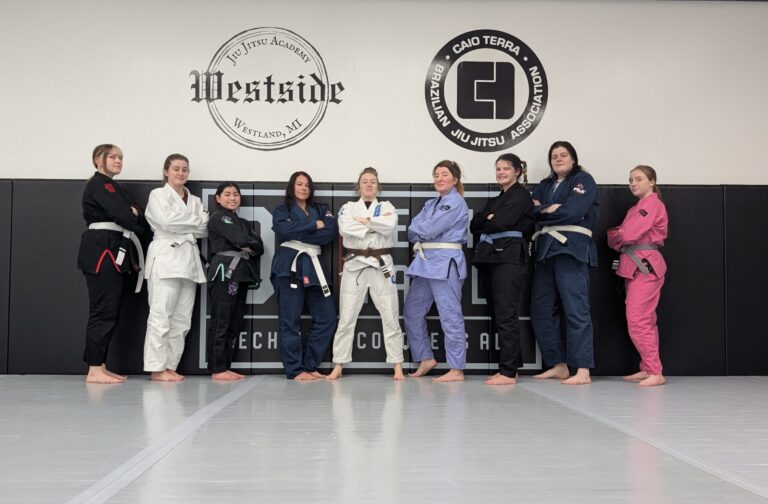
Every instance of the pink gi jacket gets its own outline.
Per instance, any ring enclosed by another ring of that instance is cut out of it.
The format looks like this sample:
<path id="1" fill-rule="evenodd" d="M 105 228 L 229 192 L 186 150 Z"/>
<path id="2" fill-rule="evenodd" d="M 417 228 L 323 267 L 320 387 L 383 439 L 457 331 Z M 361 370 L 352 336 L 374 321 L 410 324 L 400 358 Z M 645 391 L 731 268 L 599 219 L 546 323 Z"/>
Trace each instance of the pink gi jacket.
<path id="1" fill-rule="evenodd" d="M 634 206 L 630 208 L 621 225 L 608 230 L 608 245 L 615 250 L 619 251 L 624 246 L 638 244 L 654 244 L 662 247 L 668 232 L 668 219 L 665 206 L 656 193 L 651 193 L 650 195 L 642 199 Z M 665 274 L 667 267 L 662 254 L 657 250 L 636 250 L 635 255 L 641 259 L 647 259 L 657 276 L 661 277 Z M 624 278 L 634 278 L 637 267 L 626 253 L 621 253 L 617 274 Z"/>

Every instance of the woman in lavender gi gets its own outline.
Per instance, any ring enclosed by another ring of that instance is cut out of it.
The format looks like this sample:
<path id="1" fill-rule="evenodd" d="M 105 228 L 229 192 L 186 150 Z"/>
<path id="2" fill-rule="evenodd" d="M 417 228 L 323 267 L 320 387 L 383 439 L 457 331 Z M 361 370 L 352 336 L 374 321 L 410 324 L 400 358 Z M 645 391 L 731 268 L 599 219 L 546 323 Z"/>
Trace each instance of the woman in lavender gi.
<path id="1" fill-rule="evenodd" d="M 433 170 L 434 187 L 439 193 L 438 197 L 428 200 L 419 214 L 412 220 L 408 230 L 409 241 L 414 243 L 414 258 L 406 273 L 411 279 L 404 307 L 405 328 L 413 362 L 420 362 L 418 369 L 409 376 L 418 377 L 424 376 L 436 366 L 427 330 L 426 316 L 433 303 L 437 304 L 442 328 L 445 336 L 445 352 L 449 371 L 433 381 L 440 382 L 463 381 L 466 361 L 466 339 L 464 321 L 461 308 L 461 290 L 467 271 L 463 247 L 467 240 L 468 208 L 462 196 L 461 170 L 455 162 L 446 160 L 437 164 Z"/>

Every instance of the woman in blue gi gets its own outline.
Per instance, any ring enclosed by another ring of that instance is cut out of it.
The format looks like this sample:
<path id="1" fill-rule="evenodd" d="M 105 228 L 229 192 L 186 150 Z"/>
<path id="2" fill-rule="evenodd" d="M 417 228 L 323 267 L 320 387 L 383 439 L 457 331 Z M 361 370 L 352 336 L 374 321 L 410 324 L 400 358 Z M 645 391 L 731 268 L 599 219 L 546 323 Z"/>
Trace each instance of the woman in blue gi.
<path id="1" fill-rule="evenodd" d="M 259 286 L 261 282 L 259 266 L 260 258 L 264 251 L 261 237 L 254 231 L 252 223 L 236 214 L 241 202 L 240 188 L 235 182 L 223 182 L 217 188 L 215 197 L 218 208 L 211 216 L 208 222 L 208 251 L 210 259 L 208 274 L 208 290 L 211 319 L 208 327 L 207 342 L 208 367 L 213 380 L 231 381 L 245 378 L 245 375 L 236 372 L 231 369 L 234 352 L 234 342 L 241 329 L 246 309 L 247 294 L 251 285 Z"/>
<path id="2" fill-rule="evenodd" d="M 427 329 L 426 316 L 433 303 L 437 304 L 442 328 L 445 336 L 445 351 L 449 371 L 433 381 L 440 382 L 463 381 L 466 361 L 466 339 L 464 321 L 461 308 L 461 290 L 467 271 L 463 247 L 467 240 L 468 208 L 464 200 L 460 168 L 454 161 L 445 160 L 437 164 L 433 170 L 434 187 L 439 192 L 438 197 L 428 200 L 419 214 L 413 218 L 408 229 L 409 242 L 414 243 L 414 258 L 407 271 L 410 280 L 410 284 L 404 307 L 405 327 L 413 362 L 420 362 L 418 369 L 409 376 L 418 377 L 424 376 L 436 366 Z"/>
<path id="3" fill-rule="evenodd" d="M 330 344 L 336 328 L 336 310 L 327 279 L 331 277 L 320 263 L 321 246 L 331 242 L 337 235 L 336 219 L 328 206 L 314 201 L 314 185 L 310 176 L 302 171 L 293 173 L 286 189 L 285 202 L 273 210 L 273 229 L 276 234 L 276 249 L 271 268 L 271 280 L 277 295 L 281 354 L 287 378 L 301 381 L 321 379 L 325 376 L 316 370 Z M 300 334 L 300 318 L 306 301 L 312 318 L 312 326 L 304 343 Z"/>
<path id="4" fill-rule="evenodd" d="M 592 176 L 585 172 L 579 164 L 576 151 L 568 141 L 556 141 L 549 149 L 550 175 L 538 184 L 532 195 L 535 208 L 536 230 L 534 236 L 536 265 L 534 274 L 531 301 L 531 316 L 533 328 L 544 362 L 550 369 L 533 377 L 541 379 L 550 378 L 560 379 L 567 385 L 591 384 L 590 368 L 594 366 L 592 325 L 589 301 L 589 268 L 597 265 L 597 252 L 592 236 L 597 220 L 598 210 L 597 186 Z M 566 343 L 564 349 L 560 329 L 560 307 L 565 315 L 566 327 Z M 575 375 L 570 375 L 569 366 L 577 369 Z"/>
<path id="5" fill-rule="evenodd" d="M 473 263 L 478 269 L 481 289 L 488 305 L 494 331 L 498 334 L 500 349 L 499 372 L 484 381 L 489 385 L 509 385 L 517 383 L 517 369 L 523 365 L 521 352 L 518 307 L 528 271 L 529 257 L 529 241 L 534 229 L 533 206 L 530 193 L 525 187 L 527 180 L 527 164 L 515 155 L 510 153 L 500 155 L 495 164 L 496 179 L 501 187 L 500 194 L 489 200 L 482 212 L 475 213 L 470 225 L 471 232 L 475 235 Z"/>
<path id="6" fill-rule="evenodd" d="M 89 297 L 89 317 L 87 325 L 84 358 L 90 368 L 85 382 L 111 384 L 123 382 L 127 377 L 109 371 L 105 365 L 109 344 L 118 322 L 122 301 L 136 278 L 136 293 L 140 290 L 143 279 L 143 251 L 136 235 L 145 232 L 146 222 L 140 208 L 113 178 L 122 172 L 123 154 L 119 147 L 111 144 L 103 144 L 95 147 L 91 158 L 96 171 L 86 184 L 82 199 L 83 215 L 88 228 L 82 235 L 78 255 L 78 267 L 86 278 Z"/>

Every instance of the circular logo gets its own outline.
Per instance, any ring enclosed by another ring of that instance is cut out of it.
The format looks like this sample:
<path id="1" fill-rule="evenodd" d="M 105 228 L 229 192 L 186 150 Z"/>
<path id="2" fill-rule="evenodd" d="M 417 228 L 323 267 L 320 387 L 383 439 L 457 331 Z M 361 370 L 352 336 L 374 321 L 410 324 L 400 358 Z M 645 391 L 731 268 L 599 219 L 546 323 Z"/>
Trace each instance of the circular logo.
<path id="1" fill-rule="evenodd" d="M 244 31 L 231 38 L 217 50 L 206 71 L 191 71 L 193 102 L 205 101 L 215 123 L 229 138 L 246 147 L 262 150 L 275 150 L 288 147 L 305 139 L 321 122 L 329 105 L 341 103 L 340 95 L 344 88 L 341 82 L 330 83 L 324 62 L 319 53 L 307 40 L 287 29 L 272 27 L 260 27 Z"/>
<path id="2" fill-rule="evenodd" d="M 546 73 L 536 54 L 524 43 L 512 35 L 496 30 L 475 30 L 458 35 L 440 49 L 432 61 L 425 81 L 425 98 L 431 118 L 440 131 L 455 144 L 471 150 L 487 152 L 507 149 L 523 141 L 541 121 L 547 104 L 548 92 Z"/>

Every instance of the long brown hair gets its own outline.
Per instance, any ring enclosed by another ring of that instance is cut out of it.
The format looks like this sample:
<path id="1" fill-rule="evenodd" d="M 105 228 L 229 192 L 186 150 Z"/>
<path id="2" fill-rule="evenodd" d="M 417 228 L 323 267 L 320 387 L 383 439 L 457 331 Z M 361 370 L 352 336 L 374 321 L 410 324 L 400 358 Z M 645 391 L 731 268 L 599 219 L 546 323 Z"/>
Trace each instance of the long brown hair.
<path id="1" fill-rule="evenodd" d="M 164 163 L 162 172 L 163 176 L 163 182 L 165 183 L 169 182 L 166 173 L 169 169 L 172 162 L 178 160 L 186 162 L 189 168 L 189 159 L 185 156 L 181 154 L 175 153 L 170 155 L 166 158 Z"/>
<path id="2" fill-rule="evenodd" d="M 523 185 L 527 185 L 528 181 L 527 174 L 527 163 L 519 158 L 517 155 L 510 153 L 506 153 L 501 155 L 497 158 L 496 163 L 500 161 L 505 161 L 511 163 L 514 169 L 520 172 L 520 175 L 518 175 L 518 180 L 521 175 L 523 178 Z"/>
<path id="3" fill-rule="evenodd" d="M 448 169 L 452 175 L 457 181 L 456 188 L 460 195 L 464 196 L 464 189 L 463 185 L 461 181 L 461 170 L 459 166 L 456 162 L 449 160 L 443 160 L 436 164 L 432 171 L 433 177 L 438 167 L 444 167 Z"/>

